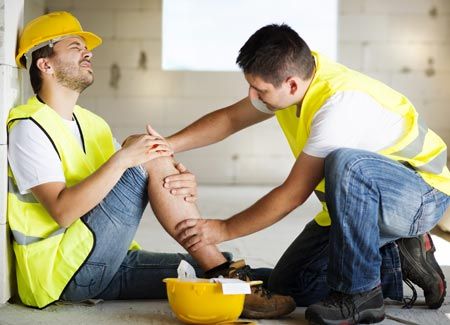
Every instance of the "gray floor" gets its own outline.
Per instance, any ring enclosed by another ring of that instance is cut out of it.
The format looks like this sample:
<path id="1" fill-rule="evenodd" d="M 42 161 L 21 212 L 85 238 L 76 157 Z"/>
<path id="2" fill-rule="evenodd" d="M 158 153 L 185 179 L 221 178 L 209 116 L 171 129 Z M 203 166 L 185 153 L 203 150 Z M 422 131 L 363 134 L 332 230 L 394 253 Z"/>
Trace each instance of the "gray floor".
<path id="1" fill-rule="evenodd" d="M 79 324 L 180 324 L 174 317 L 166 301 L 109 301 L 93 306 L 71 305 L 54 305 L 42 310 L 36 310 L 9 303 L 0 307 L 0 325 L 13 324 Z M 222 244 L 221 249 L 231 251 L 236 258 L 245 257 L 248 263 L 255 266 L 273 266 L 283 251 L 302 229 L 320 207 L 318 201 L 311 199 L 283 220 L 269 229 L 242 239 Z M 204 216 L 221 218 L 228 216 L 248 206 L 261 196 L 269 191 L 270 187 L 228 187 L 204 186 L 200 189 L 200 208 Z M 403 310 L 400 305 L 387 302 L 387 314 L 402 321 L 407 324 L 450 324 L 450 298 L 448 294 L 444 305 L 437 311 L 426 309 L 423 305 L 423 296 L 419 297 L 418 302 L 412 310 Z M 137 235 L 137 240 L 146 250 L 179 252 L 183 250 L 166 234 L 155 220 L 150 211 L 147 211 Z M 432 236 L 437 247 L 437 258 L 444 270 L 448 279 L 450 279 L 450 234 L 442 234 L 437 232 Z M 304 308 L 297 308 L 296 312 L 281 320 L 268 320 L 258 321 L 258 324 L 307 324 L 304 318 Z M 397 320 L 387 319 L 380 324 L 401 324 Z"/>

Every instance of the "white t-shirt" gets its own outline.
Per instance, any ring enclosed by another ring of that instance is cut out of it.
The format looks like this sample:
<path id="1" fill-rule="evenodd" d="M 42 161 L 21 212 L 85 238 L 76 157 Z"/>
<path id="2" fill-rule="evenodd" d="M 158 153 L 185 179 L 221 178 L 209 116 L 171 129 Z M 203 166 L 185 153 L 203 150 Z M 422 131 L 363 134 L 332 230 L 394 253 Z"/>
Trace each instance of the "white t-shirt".
<path id="1" fill-rule="evenodd" d="M 65 182 L 62 164 L 54 147 L 47 135 L 31 120 L 20 120 L 14 127 L 9 134 L 8 153 L 8 160 L 21 194 L 29 193 L 30 188 L 46 183 L 53 182 Z M 76 121 L 63 120 L 82 148 L 82 143 L 81 136 Z M 120 148 L 120 144 L 114 139 L 116 149 Z"/>
<path id="2" fill-rule="evenodd" d="M 349 148 L 366 150 L 376 152 L 395 144 L 404 132 L 404 121 L 403 117 L 384 108 L 368 94 L 356 91 L 342 91 L 335 94 L 328 99 L 314 117 L 311 126 L 310 135 L 302 151 L 307 154 L 316 157 L 323 158 L 333 151 L 340 148 Z M 262 110 L 261 105 L 266 106 L 261 102 L 253 105 L 262 112 L 269 113 L 269 109 Z"/>

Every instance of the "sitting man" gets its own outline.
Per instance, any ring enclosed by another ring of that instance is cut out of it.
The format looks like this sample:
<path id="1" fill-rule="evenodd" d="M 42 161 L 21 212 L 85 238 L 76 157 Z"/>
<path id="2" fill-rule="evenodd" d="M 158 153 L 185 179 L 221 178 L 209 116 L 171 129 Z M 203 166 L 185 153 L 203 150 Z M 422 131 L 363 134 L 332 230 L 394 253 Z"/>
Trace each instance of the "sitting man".
<path id="1" fill-rule="evenodd" d="M 80 93 L 93 82 L 92 49 L 101 44 L 100 37 L 83 30 L 77 19 L 67 12 L 55 12 L 34 19 L 24 29 L 19 41 L 19 52 L 16 59 L 19 66 L 29 65 L 31 84 L 36 95 L 25 104 L 12 109 L 8 119 L 9 147 L 8 155 L 10 166 L 9 174 L 8 217 L 14 240 L 19 295 L 25 305 L 42 308 L 58 300 L 79 301 L 92 298 L 117 299 L 165 298 L 163 278 L 176 276 L 181 256 L 177 254 L 156 253 L 140 250 L 133 240 L 145 207 L 149 200 L 157 218 L 170 235 L 175 235 L 175 225 L 188 217 L 200 217 L 196 205 L 191 202 L 196 193 L 195 181 L 182 165 L 176 165 L 171 157 L 172 153 L 163 139 L 149 126 L 147 134 L 129 136 L 120 148 L 115 142 L 110 129 L 104 120 L 76 104 Z M 208 277 L 222 275 L 249 279 L 248 268 L 231 262 L 212 244 L 197 251 L 189 252 Z M 281 316 L 291 312 L 296 307 L 291 297 L 267 295 L 265 291 L 255 290 L 247 297 L 243 316 L 260 318 Z M 178 174 L 179 182 L 169 183 L 168 189 L 163 187 L 165 176 Z M 193 258 L 185 257 L 194 264 Z M 177 196 L 171 193 L 176 188 Z"/>

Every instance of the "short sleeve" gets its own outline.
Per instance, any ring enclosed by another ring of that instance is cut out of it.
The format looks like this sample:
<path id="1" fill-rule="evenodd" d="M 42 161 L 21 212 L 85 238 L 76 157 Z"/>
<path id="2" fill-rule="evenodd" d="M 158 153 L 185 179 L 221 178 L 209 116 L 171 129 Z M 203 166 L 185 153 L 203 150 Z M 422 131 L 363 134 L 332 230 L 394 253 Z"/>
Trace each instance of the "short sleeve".
<path id="1" fill-rule="evenodd" d="M 324 159 L 328 154 L 337 149 L 344 148 L 360 149 L 375 152 L 393 145 L 400 138 L 404 131 L 404 122 L 402 116 L 383 107 L 379 103 L 366 93 L 355 91 L 345 91 L 337 93 L 328 99 L 315 115 L 311 125 L 310 134 L 303 150 L 306 154 Z"/>
<path id="2" fill-rule="evenodd" d="M 8 153 L 8 160 L 19 189 L 20 193 L 24 194 L 28 193 L 30 188 L 49 182 L 65 182 L 64 174 L 61 162 L 55 148 L 45 133 L 32 120 L 22 120 L 15 125 L 9 134 Z"/>

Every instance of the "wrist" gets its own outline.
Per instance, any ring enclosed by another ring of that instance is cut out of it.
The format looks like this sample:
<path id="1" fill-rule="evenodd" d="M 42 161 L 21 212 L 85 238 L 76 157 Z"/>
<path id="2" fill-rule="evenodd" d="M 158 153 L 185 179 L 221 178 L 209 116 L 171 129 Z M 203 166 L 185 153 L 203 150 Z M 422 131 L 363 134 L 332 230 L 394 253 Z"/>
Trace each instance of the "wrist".
<path id="1" fill-rule="evenodd" d="M 233 239 L 231 234 L 230 233 L 229 220 L 231 219 L 226 219 L 228 220 L 223 220 L 222 225 L 222 233 L 223 235 L 222 242 L 227 241 Z"/>
<path id="2" fill-rule="evenodd" d="M 172 136 L 170 136 L 165 139 L 170 149 L 172 149 L 173 153 L 176 153 L 177 151 L 177 150 L 176 146 L 175 141 Z"/>
<path id="3" fill-rule="evenodd" d="M 120 149 L 111 157 L 109 161 L 111 165 L 112 165 L 114 169 L 119 170 L 123 172 L 128 168 L 125 157 L 123 155 L 122 149 Z"/>

